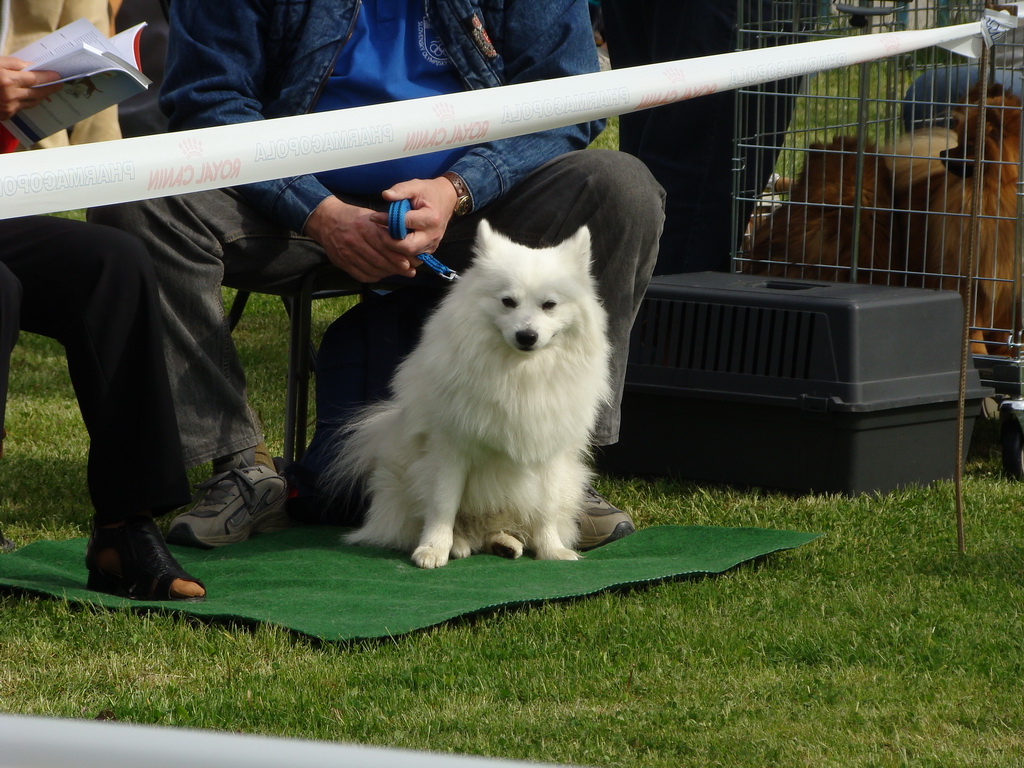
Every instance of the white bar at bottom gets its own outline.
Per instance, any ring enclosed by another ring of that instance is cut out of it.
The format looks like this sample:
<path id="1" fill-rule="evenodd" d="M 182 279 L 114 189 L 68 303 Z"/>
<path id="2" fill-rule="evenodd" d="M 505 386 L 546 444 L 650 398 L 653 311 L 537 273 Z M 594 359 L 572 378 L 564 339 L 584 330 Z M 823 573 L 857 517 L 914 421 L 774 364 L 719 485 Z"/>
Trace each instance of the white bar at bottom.
<path id="1" fill-rule="evenodd" d="M 14 715 L 0 715 L 0 768 L 288 768 L 335 768 L 354 766 L 361 768 L 521 768 L 542 764 L 508 761 L 481 757 L 452 755 L 320 742 L 119 723 Z"/>

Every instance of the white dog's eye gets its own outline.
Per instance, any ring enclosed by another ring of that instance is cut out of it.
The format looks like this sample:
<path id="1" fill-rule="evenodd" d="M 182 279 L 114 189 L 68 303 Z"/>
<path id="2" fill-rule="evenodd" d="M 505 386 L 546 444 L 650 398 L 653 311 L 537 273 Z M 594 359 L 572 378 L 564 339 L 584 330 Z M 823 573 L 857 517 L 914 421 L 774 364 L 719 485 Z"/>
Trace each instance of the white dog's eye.
<path id="1" fill-rule="evenodd" d="M 557 302 L 553 300 L 549 300 L 544 302 L 541 306 L 542 310 L 547 311 L 551 311 L 557 306 Z"/>
<path id="2" fill-rule="evenodd" d="M 515 308 L 518 306 L 518 302 L 514 298 L 505 296 L 507 297 L 502 298 L 502 303 L 504 307 L 511 308 Z"/>

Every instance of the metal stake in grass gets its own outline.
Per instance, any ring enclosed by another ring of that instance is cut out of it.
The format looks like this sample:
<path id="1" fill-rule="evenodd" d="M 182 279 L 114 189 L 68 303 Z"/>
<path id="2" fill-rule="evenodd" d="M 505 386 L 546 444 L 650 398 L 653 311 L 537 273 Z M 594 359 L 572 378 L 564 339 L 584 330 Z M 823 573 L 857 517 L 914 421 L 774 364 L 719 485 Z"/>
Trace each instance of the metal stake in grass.
<path id="1" fill-rule="evenodd" d="M 964 431 L 967 365 L 970 354 L 970 332 L 973 319 L 976 257 L 980 236 L 980 224 L 982 189 L 982 180 L 985 169 L 981 154 L 977 154 L 972 180 L 973 190 L 969 222 L 969 236 L 966 267 L 964 276 L 965 300 L 959 379 L 955 484 L 957 537 L 958 551 L 965 554 L 964 505 L 963 491 Z M 988 45 L 983 45 L 979 59 L 980 93 L 976 151 L 981 153 L 985 138 L 988 77 Z"/>

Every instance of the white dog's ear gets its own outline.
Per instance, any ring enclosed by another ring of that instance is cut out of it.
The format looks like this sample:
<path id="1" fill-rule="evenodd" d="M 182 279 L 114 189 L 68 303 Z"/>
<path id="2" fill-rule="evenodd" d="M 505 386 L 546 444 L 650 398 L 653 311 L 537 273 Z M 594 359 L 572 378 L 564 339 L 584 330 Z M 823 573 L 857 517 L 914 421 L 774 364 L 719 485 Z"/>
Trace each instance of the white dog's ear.
<path id="1" fill-rule="evenodd" d="M 566 247 L 570 249 L 575 256 L 578 267 L 585 273 L 589 275 L 592 255 L 591 238 L 588 226 L 584 225 L 565 243 Z"/>
<path id="2" fill-rule="evenodd" d="M 492 258 L 494 253 L 498 248 L 497 240 L 499 236 L 493 229 L 486 219 L 481 219 L 479 223 L 473 247 L 473 251 L 475 255 L 473 264 L 481 264 Z"/>
<path id="3" fill-rule="evenodd" d="M 481 219 L 478 226 L 477 237 L 477 243 L 482 244 L 493 237 L 494 232 L 488 221 L 485 219 Z"/>

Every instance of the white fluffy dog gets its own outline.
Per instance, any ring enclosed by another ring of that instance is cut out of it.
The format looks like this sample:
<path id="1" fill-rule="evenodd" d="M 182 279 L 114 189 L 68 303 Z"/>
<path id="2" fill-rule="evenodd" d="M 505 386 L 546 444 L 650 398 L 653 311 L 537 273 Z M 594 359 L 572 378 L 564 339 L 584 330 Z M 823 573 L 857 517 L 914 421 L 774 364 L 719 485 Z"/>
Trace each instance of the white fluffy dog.
<path id="1" fill-rule="evenodd" d="M 588 465 L 590 437 L 599 408 L 609 395 L 606 315 L 598 300 L 590 268 L 590 234 L 585 227 L 555 248 L 531 249 L 496 233 L 485 220 L 479 225 L 475 259 L 424 326 L 421 341 L 394 374 L 391 399 L 368 408 L 347 433 L 337 459 L 327 474 L 328 488 L 364 480 L 370 503 L 364 525 L 346 536 L 347 542 L 411 551 L 413 563 L 422 568 L 442 567 L 451 559 L 486 551 L 515 559 L 528 549 L 539 559 L 574 560 L 584 489 L 591 475 Z"/>

